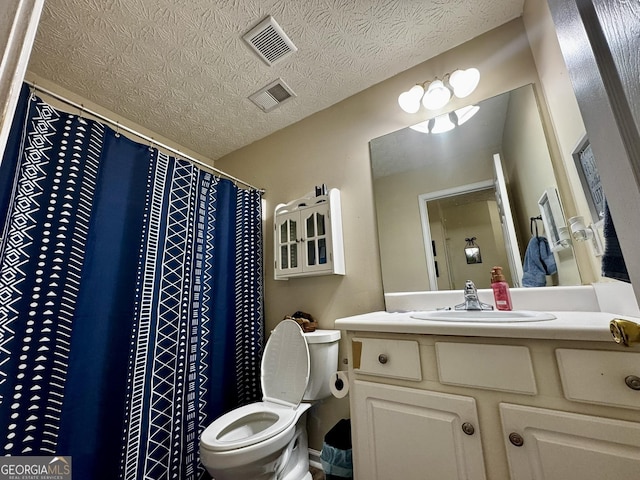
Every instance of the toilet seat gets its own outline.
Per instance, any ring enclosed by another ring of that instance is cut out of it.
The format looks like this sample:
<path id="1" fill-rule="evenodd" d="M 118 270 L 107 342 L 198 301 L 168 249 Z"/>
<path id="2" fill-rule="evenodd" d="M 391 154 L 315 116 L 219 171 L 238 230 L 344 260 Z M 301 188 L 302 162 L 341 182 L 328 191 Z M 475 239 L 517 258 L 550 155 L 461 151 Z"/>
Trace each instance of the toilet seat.
<path id="1" fill-rule="evenodd" d="M 278 434 L 294 423 L 297 417 L 296 410 L 289 407 L 268 402 L 257 402 L 236 409 L 222 416 L 206 428 L 201 437 L 201 441 L 204 448 L 214 451 L 224 451 L 246 447 L 261 442 Z"/>
<path id="2" fill-rule="evenodd" d="M 210 424 L 201 435 L 201 448 L 219 452 L 233 450 L 257 444 L 277 435 L 295 423 L 306 409 L 299 406 L 306 389 L 309 377 L 309 350 L 301 328 L 295 321 L 285 320 L 280 323 L 271 334 L 264 351 L 261 368 L 261 382 L 263 394 L 263 401 L 243 406 L 227 413 Z"/>

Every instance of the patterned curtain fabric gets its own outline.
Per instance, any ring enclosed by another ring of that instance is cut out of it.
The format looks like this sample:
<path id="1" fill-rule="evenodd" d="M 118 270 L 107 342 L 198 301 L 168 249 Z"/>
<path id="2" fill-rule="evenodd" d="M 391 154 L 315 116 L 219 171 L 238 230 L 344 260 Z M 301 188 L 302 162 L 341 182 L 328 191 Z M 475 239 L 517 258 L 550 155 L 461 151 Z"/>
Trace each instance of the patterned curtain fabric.
<path id="1" fill-rule="evenodd" d="M 196 479 L 204 475 L 198 453 L 198 437 L 210 422 L 233 407 L 260 400 L 259 371 L 263 342 L 261 192 L 241 189 L 192 165 L 125 138 L 104 125 L 56 110 L 24 88 L 15 118 L 11 136 L 0 170 L 0 219 L 3 228 L 0 255 L 0 450 L 3 455 L 71 455 L 74 479 Z"/>

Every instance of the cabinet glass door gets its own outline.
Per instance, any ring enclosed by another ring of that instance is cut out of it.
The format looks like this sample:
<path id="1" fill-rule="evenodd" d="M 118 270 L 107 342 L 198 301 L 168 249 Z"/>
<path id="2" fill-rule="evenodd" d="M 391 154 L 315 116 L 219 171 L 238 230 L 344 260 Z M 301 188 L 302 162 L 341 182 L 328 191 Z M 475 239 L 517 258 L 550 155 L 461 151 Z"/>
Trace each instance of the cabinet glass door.
<path id="1" fill-rule="evenodd" d="M 328 250 L 328 241 L 327 239 L 329 227 L 329 220 L 327 214 L 327 210 L 324 205 L 315 209 L 310 209 L 303 214 L 305 246 L 306 246 L 305 259 L 305 269 L 310 270 L 318 270 L 325 269 L 330 263 L 330 258 Z"/>
<path id="2" fill-rule="evenodd" d="M 282 271 L 292 272 L 300 269 L 299 254 L 299 222 L 297 213 L 290 215 L 283 215 L 277 225 L 278 251 L 277 268 Z"/>

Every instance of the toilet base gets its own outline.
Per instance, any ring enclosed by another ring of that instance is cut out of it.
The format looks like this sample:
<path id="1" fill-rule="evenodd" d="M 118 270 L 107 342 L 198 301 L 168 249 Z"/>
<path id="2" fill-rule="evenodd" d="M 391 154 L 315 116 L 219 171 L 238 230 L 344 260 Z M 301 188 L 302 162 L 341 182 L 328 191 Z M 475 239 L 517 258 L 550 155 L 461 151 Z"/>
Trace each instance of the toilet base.
<path id="1" fill-rule="evenodd" d="M 313 480 L 309 470 L 309 457 L 307 436 L 304 418 L 296 427 L 296 431 L 292 442 L 293 448 L 289 453 L 289 457 L 285 467 L 281 470 L 280 475 L 276 478 L 283 480 Z"/>
<path id="2" fill-rule="evenodd" d="M 309 467 L 309 458 L 307 434 L 305 425 L 306 421 L 304 414 L 295 426 L 294 433 L 290 438 L 288 445 L 281 451 L 276 451 L 257 461 L 227 469 L 217 470 L 213 468 L 206 468 L 214 480 L 313 480 Z"/>

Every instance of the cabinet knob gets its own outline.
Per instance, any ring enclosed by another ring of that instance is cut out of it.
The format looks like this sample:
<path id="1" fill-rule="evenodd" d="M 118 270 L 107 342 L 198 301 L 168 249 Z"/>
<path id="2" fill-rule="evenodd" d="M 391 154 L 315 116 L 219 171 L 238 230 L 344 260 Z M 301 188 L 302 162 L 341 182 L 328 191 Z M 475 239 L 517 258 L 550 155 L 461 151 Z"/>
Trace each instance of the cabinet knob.
<path id="1" fill-rule="evenodd" d="M 630 320 L 618 319 L 613 319 L 610 323 L 610 331 L 616 343 L 629 347 L 635 345 L 640 344 L 640 325 Z"/>
<path id="2" fill-rule="evenodd" d="M 379 363 L 384 364 L 386 364 L 388 361 L 389 360 L 387 355 L 385 354 L 380 354 L 378 357 L 378 359 Z"/>
<path id="3" fill-rule="evenodd" d="M 626 377 L 625 378 L 625 382 L 628 387 L 634 390 L 640 390 L 640 377 L 634 375 L 630 375 Z"/>
<path id="4" fill-rule="evenodd" d="M 472 435 L 476 432 L 475 431 L 474 425 L 468 422 L 464 422 L 461 427 L 463 432 L 468 435 Z"/>
<path id="5" fill-rule="evenodd" d="M 519 447 L 523 446 L 524 442 L 524 441 L 523 437 L 519 434 L 515 432 L 513 432 L 509 434 L 509 440 L 514 446 Z"/>

